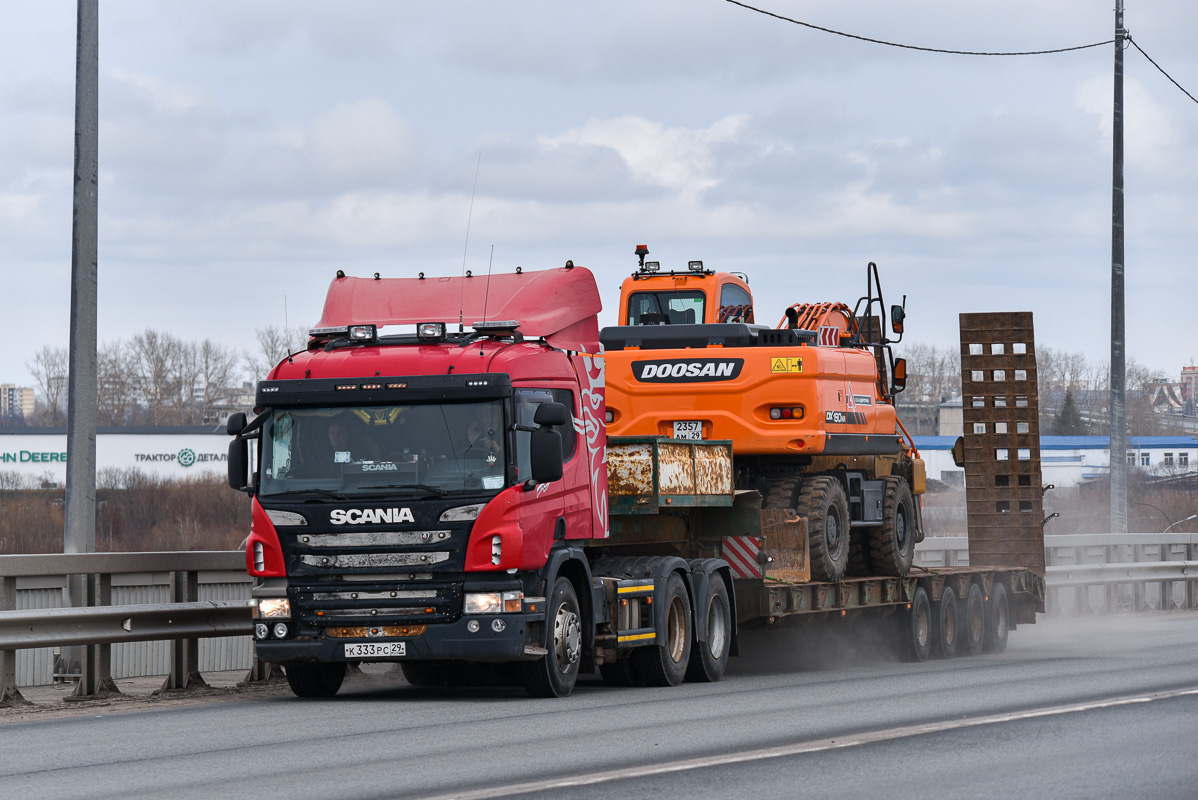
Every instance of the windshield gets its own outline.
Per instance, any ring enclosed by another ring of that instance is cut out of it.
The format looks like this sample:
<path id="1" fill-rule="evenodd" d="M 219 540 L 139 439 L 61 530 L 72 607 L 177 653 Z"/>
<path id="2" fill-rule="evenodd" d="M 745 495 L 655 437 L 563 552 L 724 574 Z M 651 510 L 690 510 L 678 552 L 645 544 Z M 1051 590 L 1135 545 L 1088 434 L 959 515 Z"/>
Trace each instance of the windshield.
<path id="1" fill-rule="evenodd" d="M 670 324 L 695 324 L 704 322 L 704 294 L 698 291 L 665 291 L 661 292 L 635 292 L 629 296 L 627 325 Z"/>
<path id="2" fill-rule="evenodd" d="M 371 494 L 400 489 L 437 494 L 456 492 L 498 492 L 505 484 L 506 449 L 501 401 L 468 403 L 289 409 L 276 409 L 263 431 L 260 493 L 265 496 L 304 491 L 338 495 Z"/>

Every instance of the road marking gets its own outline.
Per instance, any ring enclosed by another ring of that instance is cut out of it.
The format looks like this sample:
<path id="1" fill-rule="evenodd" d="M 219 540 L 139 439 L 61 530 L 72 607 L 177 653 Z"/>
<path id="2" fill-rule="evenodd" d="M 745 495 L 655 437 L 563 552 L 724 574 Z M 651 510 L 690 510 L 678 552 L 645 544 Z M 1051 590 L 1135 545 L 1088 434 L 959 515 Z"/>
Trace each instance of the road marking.
<path id="1" fill-rule="evenodd" d="M 563 778 L 554 778 L 432 796 L 424 800 L 487 800 L 529 793 L 567 789 L 603 783 L 735 764 L 759 760 L 805 754 L 946 731 L 1123 706 L 1198 694 L 1198 687 L 1034 710 L 993 715 L 894 728 L 826 739 L 820 739 L 767 748 L 604 771 Z"/>

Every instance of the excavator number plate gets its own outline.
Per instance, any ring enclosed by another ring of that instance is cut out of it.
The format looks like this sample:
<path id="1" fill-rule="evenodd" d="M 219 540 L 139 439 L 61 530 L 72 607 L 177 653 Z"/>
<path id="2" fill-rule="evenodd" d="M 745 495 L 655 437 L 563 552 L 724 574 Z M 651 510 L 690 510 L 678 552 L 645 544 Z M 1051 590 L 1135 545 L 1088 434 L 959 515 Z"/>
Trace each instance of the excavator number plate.
<path id="1" fill-rule="evenodd" d="M 677 439 L 692 440 L 699 440 L 703 439 L 701 422 L 696 420 L 673 421 L 673 438 Z"/>

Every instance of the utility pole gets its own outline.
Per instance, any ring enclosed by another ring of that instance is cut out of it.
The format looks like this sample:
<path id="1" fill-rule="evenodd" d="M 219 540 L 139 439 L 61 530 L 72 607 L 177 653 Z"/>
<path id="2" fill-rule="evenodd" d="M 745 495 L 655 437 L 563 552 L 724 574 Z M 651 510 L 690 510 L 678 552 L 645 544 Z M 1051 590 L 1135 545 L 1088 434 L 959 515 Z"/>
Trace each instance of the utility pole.
<path id="1" fill-rule="evenodd" d="M 78 0 L 72 258 L 72 282 L 71 286 L 64 553 L 95 552 L 95 508 L 97 393 L 97 303 L 98 155 L 98 0 Z M 85 605 L 86 591 L 82 576 L 71 576 L 67 589 L 70 606 Z"/>
<path id="2" fill-rule="evenodd" d="M 1114 47 L 1113 170 L 1111 287 L 1110 435 L 1110 533 L 1127 533 L 1127 493 L 1125 375 L 1124 221 L 1123 74 L 1123 57 L 1125 34 L 1123 19 L 1123 0 L 1116 0 Z"/>

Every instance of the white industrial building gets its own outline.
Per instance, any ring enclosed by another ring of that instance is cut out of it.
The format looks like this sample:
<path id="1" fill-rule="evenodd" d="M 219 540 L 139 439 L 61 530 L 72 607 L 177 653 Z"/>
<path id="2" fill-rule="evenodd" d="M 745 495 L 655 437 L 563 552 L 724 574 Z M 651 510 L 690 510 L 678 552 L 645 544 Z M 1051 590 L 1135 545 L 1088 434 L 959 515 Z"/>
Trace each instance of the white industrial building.
<path id="1" fill-rule="evenodd" d="M 1110 468 L 1109 437 L 1097 436 L 1042 436 L 1040 449 L 1043 482 L 1061 488 L 1076 486 L 1090 480 L 1107 477 Z M 1198 439 L 1193 436 L 1129 436 L 1126 457 L 1128 466 L 1153 475 L 1180 474 L 1198 470 Z M 916 436 L 914 440 L 926 465 L 927 477 L 958 487 L 964 486 L 964 470 L 953 462 L 952 449 L 956 436 Z"/>

